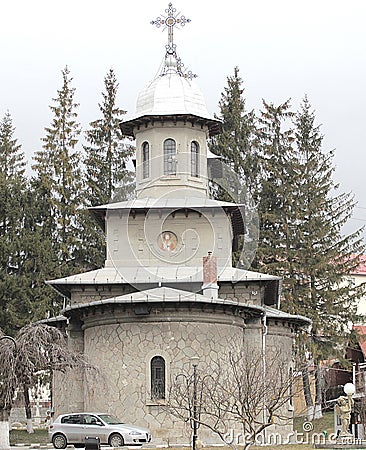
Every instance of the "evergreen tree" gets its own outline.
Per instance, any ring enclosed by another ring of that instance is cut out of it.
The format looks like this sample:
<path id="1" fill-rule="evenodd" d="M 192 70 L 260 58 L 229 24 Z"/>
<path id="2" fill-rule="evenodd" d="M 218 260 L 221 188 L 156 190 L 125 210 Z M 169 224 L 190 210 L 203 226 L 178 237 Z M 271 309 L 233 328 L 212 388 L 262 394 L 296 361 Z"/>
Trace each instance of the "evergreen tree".
<path id="1" fill-rule="evenodd" d="M 83 147 L 86 153 L 85 165 L 86 169 L 86 197 L 88 206 L 94 206 L 109 203 L 111 202 L 118 188 L 130 184 L 132 180 L 132 174 L 127 165 L 133 153 L 133 147 L 123 142 L 125 138 L 122 133 L 119 125 L 123 117 L 126 112 L 116 106 L 116 99 L 118 88 L 118 84 L 113 69 L 110 69 L 104 80 L 105 90 L 102 94 L 103 100 L 99 107 L 102 117 L 90 123 L 90 128 L 86 133 L 86 140 L 88 144 Z"/>
<path id="2" fill-rule="evenodd" d="M 258 218 L 256 206 L 258 199 L 258 181 L 259 173 L 258 156 L 256 144 L 256 118 L 253 111 L 247 112 L 243 93 L 242 80 L 239 75 L 239 69 L 235 67 L 233 76 L 227 78 L 227 83 L 219 103 L 220 113 L 219 117 L 222 121 L 222 132 L 218 135 L 211 138 L 209 145 L 210 150 L 221 158 L 221 172 L 219 177 L 214 179 L 210 186 L 211 190 L 211 196 L 217 199 L 242 204 L 241 214 L 245 224 L 244 236 L 236 236 L 233 245 L 233 265 L 248 269 L 254 257 L 258 235 Z"/>
<path id="3" fill-rule="evenodd" d="M 11 333 L 23 325 L 28 308 L 27 299 L 23 292 L 19 277 L 22 261 L 22 238 L 24 222 L 24 208 L 25 204 L 24 197 L 26 188 L 25 167 L 24 155 L 14 135 L 15 129 L 8 111 L 0 122 L 0 327 L 4 332 Z"/>
<path id="4" fill-rule="evenodd" d="M 116 100 L 118 89 L 118 84 L 114 72 L 111 68 L 104 80 L 105 92 L 101 93 L 104 101 L 98 106 L 102 117 L 90 123 L 90 128 L 86 133 L 87 144 L 84 148 L 86 154 L 85 163 L 86 180 L 85 189 L 86 206 L 95 206 L 112 202 L 117 195 L 121 197 L 121 191 L 128 196 L 133 190 L 134 186 L 132 182 L 133 176 L 127 165 L 133 153 L 133 147 L 125 142 L 119 125 L 126 112 L 116 106 Z M 88 213 L 84 210 L 83 217 L 83 241 L 89 245 L 82 250 L 79 259 L 86 261 L 89 268 L 98 268 L 104 263 L 105 249 L 104 234 L 98 225 L 89 217 Z"/>
<path id="5" fill-rule="evenodd" d="M 57 315 L 62 307 L 62 298 L 53 290 L 46 285 L 45 281 L 51 279 L 58 278 L 64 275 L 59 259 L 57 248 L 52 239 L 52 233 L 50 233 L 49 212 L 49 202 L 38 182 L 37 178 L 31 178 L 26 194 L 24 227 L 23 236 L 24 260 L 20 274 L 23 279 L 23 284 L 30 300 L 29 309 L 29 313 L 30 321 L 36 321 L 51 316 Z"/>
<path id="6" fill-rule="evenodd" d="M 293 201 L 293 226 L 292 247 L 294 251 L 285 280 L 283 296 L 283 306 L 290 312 L 305 315 L 313 320 L 312 331 L 308 346 L 311 351 L 316 370 L 315 416 L 321 412 L 322 395 L 319 365 L 320 361 L 337 356 L 343 358 L 350 333 L 349 324 L 357 322 L 357 301 L 363 293 L 363 287 L 355 287 L 346 282 L 347 276 L 359 266 L 359 256 L 365 251 L 360 230 L 345 236 L 342 232 L 344 225 L 351 217 L 355 203 L 352 196 L 346 193 L 338 193 L 339 187 L 333 180 L 333 152 L 322 152 L 322 137 L 319 127 L 315 125 L 315 115 L 306 97 L 295 117 L 296 159 L 293 165 L 295 174 L 292 188 L 294 192 Z"/>
<path id="7" fill-rule="evenodd" d="M 6 333 L 12 335 L 21 327 L 33 321 L 45 318 L 48 314 L 56 314 L 59 310 L 55 293 L 44 284 L 45 279 L 50 278 L 59 273 L 54 270 L 58 265 L 57 257 L 53 252 L 52 246 L 45 222 L 40 216 L 39 211 L 45 201 L 44 197 L 32 187 L 25 176 L 25 164 L 24 155 L 14 136 L 15 129 L 13 126 L 11 117 L 8 112 L 0 123 L 0 207 L 1 213 L 0 240 L 0 328 Z M 45 217 L 49 218 L 48 211 Z"/>
<path id="8" fill-rule="evenodd" d="M 293 115 L 288 101 L 278 106 L 263 101 L 264 108 L 259 118 L 258 138 L 257 142 L 261 163 L 260 201 L 258 209 L 260 220 L 260 232 L 256 260 L 254 265 L 258 270 L 268 273 L 284 276 L 288 271 L 288 264 L 291 248 L 288 244 L 291 222 L 291 214 L 293 198 L 291 188 L 294 174 L 292 168 L 293 149 L 292 144 L 294 139 L 292 130 L 289 126 L 289 120 Z"/>
<path id="9" fill-rule="evenodd" d="M 81 191 L 82 187 L 80 163 L 80 156 L 76 149 L 80 132 L 80 125 L 76 120 L 77 116 L 76 109 L 78 104 L 74 102 L 75 88 L 71 87 L 72 78 L 67 67 L 62 71 L 63 81 L 63 86 L 58 92 L 58 97 L 52 100 L 56 103 L 50 108 L 54 116 L 50 127 L 45 128 L 46 135 L 43 139 L 43 149 L 35 154 L 35 163 L 33 167 L 36 173 L 36 184 L 48 203 L 47 208 L 49 212 L 49 216 L 44 215 L 45 224 L 55 247 L 60 263 L 64 266 L 62 273 L 67 276 L 77 265 L 75 258 L 80 242 L 80 227 L 78 210 L 82 203 Z"/>
<path id="10" fill-rule="evenodd" d="M 315 123 L 315 116 L 306 97 L 293 120 L 294 129 L 283 129 L 287 119 L 291 117 L 288 102 L 278 108 L 266 104 L 260 121 L 262 125 L 259 133 L 263 160 L 263 175 L 260 208 L 261 231 L 257 259 L 258 269 L 284 277 L 281 299 L 282 309 L 294 314 L 304 315 L 312 319 L 313 323 L 310 339 L 306 343 L 306 350 L 310 351 L 316 368 L 321 360 L 342 355 L 349 338 L 349 323 L 357 321 L 356 310 L 357 300 L 362 294 L 362 289 L 351 286 L 345 282 L 346 278 L 359 264 L 359 256 L 364 250 L 360 230 L 346 237 L 342 233 L 343 226 L 351 216 L 354 205 L 352 195 L 342 193 L 337 195 L 338 186 L 333 181 L 333 153 L 322 152 L 323 137 Z M 315 415 L 321 411 L 321 383 L 316 370 L 316 384 Z M 307 396 L 310 413 L 314 413 L 311 398 Z M 304 378 L 306 388 L 308 379 L 305 373 Z"/>
<path id="11" fill-rule="evenodd" d="M 239 75 L 239 68 L 235 67 L 233 76 L 227 78 L 227 86 L 221 96 L 219 104 L 220 112 L 219 118 L 222 120 L 222 132 L 211 139 L 209 147 L 213 153 L 222 157 L 222 161 L 230 168 L 237 178 L 242 189 L 244 186 L 253 199 L 257 201 L 257 194 L 259 170 L 257 153 L 255 144 L 256 134 L 256 119 L 253 111 L 247 112 L 245 105 L 245 100 L 243 96 L 244 90 L 242 86 L 242 80 Z M 222 179 L 227 180 L 229 174 L 225 173 Z M 223 200 L 226 193 L 221 193 L 220 196 Z"/>
<path id="12" fill-rule="evenodd" d="M 286 282 L 286 296 L 284 304 L 289 311 L 307 315 L 313 319 L 313 329 L 327 333 L 335 328 L 336 322 L 338 331 L 346 329 L 350 319 L 357 319 L 351 315 L 355 308 L 356 293 L 343 280 L 360 264 L 357 256 L 363 251 L 361 229 L 347 236 L 342 235 L 343 226 L 351 217 L 355 203 L 352 196 L 346 193 L 337 194 L 339 187 L 333 180 L 333 152 L 322 152 L 322 137 L 319 127 L 315 125 L 315 115 L 306 97 L 295 117 L 296 158 L 292 163 L 292 169 L 294 173 L 292 187 L 292 232 L 291 241 L 294 252 L 291 260 L 289 281 Z M 314 315 L 314 308 L 320 310 Z"/>

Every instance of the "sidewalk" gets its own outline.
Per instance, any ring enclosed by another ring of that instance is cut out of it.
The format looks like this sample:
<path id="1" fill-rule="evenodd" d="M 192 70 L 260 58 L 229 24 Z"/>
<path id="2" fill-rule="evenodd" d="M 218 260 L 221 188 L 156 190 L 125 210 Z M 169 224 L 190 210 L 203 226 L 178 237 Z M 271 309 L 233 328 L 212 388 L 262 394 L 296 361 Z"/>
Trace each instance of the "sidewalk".
<path id="1" fill-rule="evenodd" d="M 18 444 L 10 446 L 10 450 L 26 450 L 33 449 L 31 450 L 42 449 L 54 449 L 53 444 L 49 443 L 45 444 L 34 443 L 32 444 Z M 101 449 L 106 450 L 150 450 L 158 448 L 150 443 L 143 446 L 131 446 L 115 447 L 111 447 L 107 445 L 101 445 Z M 66 450 L 73 450 L 75 449 L 74 445 L 67 445 Z M 85 449 L 82 446 L 80 450 Z M 159 448 L 162 446 L 158 446 Z"/>
<path id="2" fill-rule="evenodd" d="M 17 450 L 42 449 L 52 449 L 54 448 L 52 444 L 33 444 L 29 445 L 23 444 L 18 444 L 14 446 L 10 446 L 10 449 L 13 450 Z M 65 449 L 74 449 L 74 446 L 69 446 Z"/>

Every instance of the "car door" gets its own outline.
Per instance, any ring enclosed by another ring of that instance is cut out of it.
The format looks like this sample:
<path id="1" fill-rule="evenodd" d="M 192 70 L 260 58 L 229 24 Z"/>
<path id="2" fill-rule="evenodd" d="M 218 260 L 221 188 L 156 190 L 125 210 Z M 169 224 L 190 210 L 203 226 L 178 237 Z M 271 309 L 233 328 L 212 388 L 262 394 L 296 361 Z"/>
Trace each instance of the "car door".
<path id="1" fill-rule="evenodd" d="M 82 442 L 85 442 L 85 437 L 98 437 L 101 443 L 107 443 L 106 440 L 105 426 L 97 416 L 92 414 L 83 414 L 83 437 Z"/>
<path id="2" fill-rule="evenodd" d="M 62 424 L 62 428 L 61 431 L 63 431 L 67 438 L 67 442 L 71 444 L 84 442 L 84 440 L 81 440 L 82 428 L 83 424 L 82 416 L 78 414 L 77 415 L 73 414 L 73 415 L 66 416 L 61 420 Z"/>

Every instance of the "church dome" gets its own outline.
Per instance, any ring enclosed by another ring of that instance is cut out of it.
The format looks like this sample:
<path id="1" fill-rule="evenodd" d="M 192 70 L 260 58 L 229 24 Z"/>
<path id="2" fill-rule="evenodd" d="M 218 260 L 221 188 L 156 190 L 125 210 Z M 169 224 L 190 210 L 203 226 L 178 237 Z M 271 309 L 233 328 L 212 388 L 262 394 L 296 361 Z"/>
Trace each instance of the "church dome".
<path id="1" fill-rule="evenodd" d="M 141 91 L 138 96 L 135 114 L 126 121 L 121 123 L 121 127 L 124 134 L 134 136 L 133 128 L 154 120 L 175 120 L 180 119 L 197 121 L 201 124 L 207 124 L 211 136 L 220 132 L 220 128 L 221 122 L 209 114 L 203 94 L 196 82 L 192 79 L 193 77 L 183 73 L 181 69 L 181 64 L 179 58 L 174 54 L 167 54 L 161 72 L 150 82 Z"/>
<path id="2" fill-rule="evenodd" d="M 142 90 L 139 95 L 137 101 L 135 117 L 140 117 L 146 115 L 169 115 L 182 114 L 193 115 L 204 118 L 212 119 L 207 109 L 204 97 L 202 92 L 194 80 L 189 79 L 177 71 L 177 63 L 174 57 L 169 57 L 165 64 L 166 71 L 159 75 Z"/>

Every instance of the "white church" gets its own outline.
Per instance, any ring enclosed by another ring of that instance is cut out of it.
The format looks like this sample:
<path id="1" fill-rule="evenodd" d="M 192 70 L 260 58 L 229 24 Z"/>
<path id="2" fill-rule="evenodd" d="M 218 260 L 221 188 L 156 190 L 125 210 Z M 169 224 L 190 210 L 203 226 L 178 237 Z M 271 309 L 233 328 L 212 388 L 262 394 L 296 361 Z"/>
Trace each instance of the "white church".
<path id="1" fill-rule="evenodd" d="M 220 132 L 221 122 L 209 114 L 201 91 L 191 76 L 184 73 L 173 39 L 173 27 L 184 24 L 189 20 L 177 14 L 170 3 L 165 15 L 153 22 L 168 29 L 168 43 L 161 71 L 138 95 L 135 114 L 120 124 L 124 134 L 136 139 L 136 199 L 93 207 L 90 211 L 105 232 L 107 245 L 105 265 L 100 269 L 47 282 L 69 300 L 59 325 L 66 328 L 69 346 L 81 352 L 99 369 L 103 382 L 93 383 L 82 373 L 55 376 L 53 383 L 53 409 L 56 415 L 67 412 L 100 411 L 112 413 L 127 422 L 151 429 L 154 445 L 190 444 L 192 431 L 189 426 L 162 411 L 172 377 L 183 370 L 189 370 L 192 359 L 197 357 L 205 367 L 235 346 L 249 341 L 261 353 L 264 344 L 269 349 L 279 345 L 291 362 L 293 337 L 296 330 L 309 325 L 308 319 L 278 310 L 281 280 L 277 277 L 234 267 L 232 263 L 233 242 L 245 232 L 245 205 L 214 200 L 209 197 L 210 164 L 213 156 L 207 148 L 207 139 Z M 218 442 L 218 438 L 201 428 L 200 439 L 205 443 Z M 288 404 L 289 418 L 293 414 Z"/>

